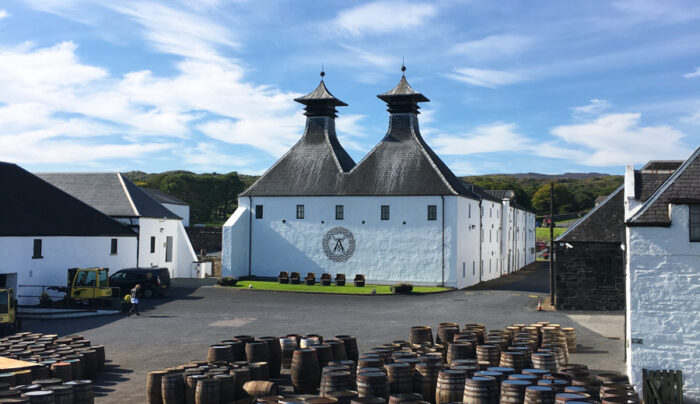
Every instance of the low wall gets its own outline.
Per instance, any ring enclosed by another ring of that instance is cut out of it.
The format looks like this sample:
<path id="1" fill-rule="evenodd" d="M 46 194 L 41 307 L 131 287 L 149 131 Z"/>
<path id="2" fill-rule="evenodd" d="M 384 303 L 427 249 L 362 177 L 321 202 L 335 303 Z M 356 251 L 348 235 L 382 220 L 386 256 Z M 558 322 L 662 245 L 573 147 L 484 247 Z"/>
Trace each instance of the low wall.
<path id="1" fill-rule="evenodd" d="M 202 249 L 206 250 L 208 252 L 221 251 L 222 247 L 222 227 L 187 227 L 186 230 L 193 248 L 197 254 L 200 254 Z"/>

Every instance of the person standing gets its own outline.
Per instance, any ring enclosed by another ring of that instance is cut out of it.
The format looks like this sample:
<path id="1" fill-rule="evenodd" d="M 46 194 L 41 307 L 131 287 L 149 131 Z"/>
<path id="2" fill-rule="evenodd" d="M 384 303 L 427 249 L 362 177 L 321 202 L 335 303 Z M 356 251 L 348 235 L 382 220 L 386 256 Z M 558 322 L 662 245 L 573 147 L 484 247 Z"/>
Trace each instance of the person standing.
<path id="1" fill-rule="evenodd" d="M 139 300 L 141 292 L 140 291 L 141 287 L 138 283 L 131 291 L 131 301 L 132 305 L 130 310 L 129 313 L 129 317 L 134 311 L 137 316 L 141 316 L 140 315 L 138 308 Z"/>

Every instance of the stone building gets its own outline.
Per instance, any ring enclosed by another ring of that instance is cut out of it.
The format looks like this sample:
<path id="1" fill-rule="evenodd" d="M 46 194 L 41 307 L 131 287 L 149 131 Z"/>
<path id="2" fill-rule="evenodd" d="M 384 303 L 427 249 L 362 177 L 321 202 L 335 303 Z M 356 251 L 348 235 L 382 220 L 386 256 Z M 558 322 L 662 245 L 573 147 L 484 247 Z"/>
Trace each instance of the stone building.
<path id="1" fill-rule="evenodd" d="M 323 80 L 313 92 L 295 100 L 305 106 L 306 128 L 302 138 L 255 183 L 239 196 L 238 208 L 223 227 L 222 266 L 224 275 L 273 277 L 284 271 L 344 274 L 351 280 L 355 274 L 364 274 L 370 283 L 412 282 L 418 284 L 463 287 L 494 278 L 534 261 L 534 214 L 510 204 L 508 200 L 476 193 L 472 186 L 458 179 L 427 144 L 419 132 L 419 103 L 428 102 L 426 97 L 412 88 L 403 76 L 393 89 L 377 96 L 388 104 L 389 128 L 385 136 L 357 165 L 342 147 L 335 132 L 336 107 L 347 105 L 329 93 Z M 507 237 L 511 237 L 518 242 L 508 244 Z"/>

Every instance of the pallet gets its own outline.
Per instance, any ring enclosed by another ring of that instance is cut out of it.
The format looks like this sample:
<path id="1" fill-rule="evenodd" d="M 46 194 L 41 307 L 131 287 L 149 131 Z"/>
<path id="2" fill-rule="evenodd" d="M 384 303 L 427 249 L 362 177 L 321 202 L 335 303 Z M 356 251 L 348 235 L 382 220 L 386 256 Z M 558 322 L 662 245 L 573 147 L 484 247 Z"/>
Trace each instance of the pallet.
<path id="1" fill-rule="evenodd" d="M 643 398 L 645 404 L 683 404 L 682 379 L 682 371 L 668 370 L 653 370 L 643 369 Z"/>

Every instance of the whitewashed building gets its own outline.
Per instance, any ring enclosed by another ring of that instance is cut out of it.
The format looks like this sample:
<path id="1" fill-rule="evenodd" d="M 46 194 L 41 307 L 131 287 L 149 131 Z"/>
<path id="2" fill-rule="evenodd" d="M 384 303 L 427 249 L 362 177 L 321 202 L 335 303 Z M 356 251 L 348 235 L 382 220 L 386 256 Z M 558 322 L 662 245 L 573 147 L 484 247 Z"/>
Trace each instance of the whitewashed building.
<path id="1" fill-rule="evenodd" d="M 137 234 L 110 217 L 82 202 L 16 165 L 0 162 L 0 244 L 0 287 L 10 287 L 17 291 L 19 304 L 36 304 L 44 286 L 65 286 L 67 282 L 67 269 L 75 267 L 109 267 L 112 271 L 127 267 L 135 267 L 137 260 Z M 55 292 L 46 291 L 53 295 L 59 295 Z"/>
<path id="2" fill-rule="evenodd" d="M 198 277 L 198 259 L 192 247 L 180 217 L 156 201 L 120 173 L 38 173 L 39 177 L 105 214 L 110 216 L 138 234 L 136 250 L 137 262 L 138 267 L 167 267 L 170 271 L 171 277 L 182 278 Z"/>
<path id="3" fill-rule="evenodd" d="M 419 103 L 429 101 L 425 96 L 413 90 L 403 76 L 395 89 L 377 96 L 388 104 L 390 116 L 388 133 L 357 165 L 339 143 L 335 130 L 336 107 L 347 105 L 330 94 L 323 80 L 313 92 L 295 100 L 305 106 L 306 128 L 302 138 L 256 182 L 239 196 L 237 209 L 223 227 L 223 275 L 276 277 L 280 271 L 343 274 L 350 280 L 357 274 L 363 274 L 369 283 L 411 282 L 420 285 L 443 285 L 461 288 L 494 278 L 534 261 L 534 254 L 528 254 L 530 247 L 534 253 L 534 215 L 459 180 L 426 143 L 420 134 L 418 122 Z M 530 242 L 521 236 L 528 234 L 528 225 L 532 226 L 533 237 Z M 514 258 L 505 259 L 503 251 L 510 251 Z"/>
<path id="4" fill-rule="evenodd" d="M 190 208 L 189 204 L 173 196 L 158 189 L 152 188 L 141 188 L 145 193 L 158 202 L 164 207 L 169 210 L 182 219 L 182 223 L 184 227 L 190 227 Z"/>
<path id="5" fill-rule="evenodd" d="M 626 327 L 628 375 L 639 391 L 643 390 L 641 369 L 660 370 L 682 370 L 685 402 L 700 402 L 700 147 L 687 160 L 683 162 L 653 161 L 637 172 L 629 165 L 625 174 L 624 197 L 626 228 Z"/>

